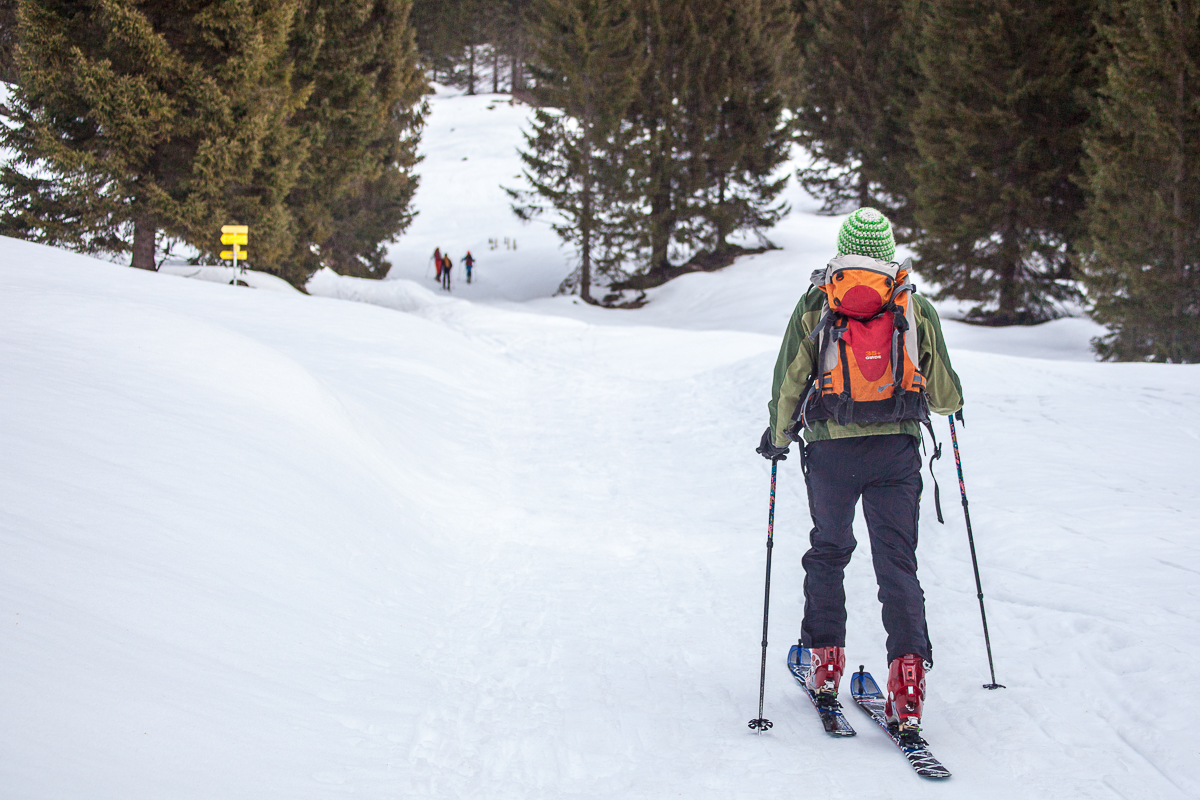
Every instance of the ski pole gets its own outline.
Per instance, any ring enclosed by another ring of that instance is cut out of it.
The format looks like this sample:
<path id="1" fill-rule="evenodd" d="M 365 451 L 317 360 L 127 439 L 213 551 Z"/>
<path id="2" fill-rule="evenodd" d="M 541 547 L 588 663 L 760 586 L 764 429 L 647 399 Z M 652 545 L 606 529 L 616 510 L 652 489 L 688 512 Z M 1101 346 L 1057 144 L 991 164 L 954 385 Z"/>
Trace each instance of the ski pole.
<path id="1" fill-rule="evenodd" d="M 758 710 L 758 717 L 749 721 L 748 727 L 762 732 L 772 727 L 772 722 L 763 717 L 763 709 L 765 689 L 765 679 L 770 586 L 771 562 L 773 543 L 773 523 L 776 489 L 777 459 L 772 459 L 767 543 L 766 572 L 764 596 L 764 609 L 761 670 L 760 675 L 760 692 Z"/>
<path id="2" fill-rule="evenodd" d="M 977 591 L 991 677 L 991 683 L 982 686 L 991 690 L 1007 687 L 996 683 L 993 660 L 984 605 L 984 599 L 969 514 L 968 500 L 966 494 L 954 416 L 949 415 L 949 422 L 953 445 L 960 490 Z"/>

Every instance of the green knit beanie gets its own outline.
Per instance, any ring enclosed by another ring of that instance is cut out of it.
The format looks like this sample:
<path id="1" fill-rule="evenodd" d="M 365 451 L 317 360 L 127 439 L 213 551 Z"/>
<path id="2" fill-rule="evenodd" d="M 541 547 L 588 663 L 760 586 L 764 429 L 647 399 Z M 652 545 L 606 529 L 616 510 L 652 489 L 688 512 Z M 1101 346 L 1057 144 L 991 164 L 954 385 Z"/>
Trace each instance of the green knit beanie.
<path id="1" fill-rule="evenodd" d="M 853 254 L 891 261 L 895 254 L 895 241 L 889 220 L 878 210 L 868 207 L 863 207 L 853 212 L 841 226 L 838 236 L 838 254 Z"/>

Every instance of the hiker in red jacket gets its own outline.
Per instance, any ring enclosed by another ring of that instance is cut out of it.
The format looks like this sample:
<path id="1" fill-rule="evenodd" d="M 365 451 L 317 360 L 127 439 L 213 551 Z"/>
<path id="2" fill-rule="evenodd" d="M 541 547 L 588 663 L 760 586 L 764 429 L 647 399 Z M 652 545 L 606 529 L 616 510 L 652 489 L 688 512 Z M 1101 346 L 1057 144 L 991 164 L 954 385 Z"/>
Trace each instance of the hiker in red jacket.
<path id="1" fill-rule="evenodd" d="M 442 277 L 443 261 L 440 247 L 435 247 L 433 258 L 435 264 L 436 274 L 436 280 L 441 282 Z"/>

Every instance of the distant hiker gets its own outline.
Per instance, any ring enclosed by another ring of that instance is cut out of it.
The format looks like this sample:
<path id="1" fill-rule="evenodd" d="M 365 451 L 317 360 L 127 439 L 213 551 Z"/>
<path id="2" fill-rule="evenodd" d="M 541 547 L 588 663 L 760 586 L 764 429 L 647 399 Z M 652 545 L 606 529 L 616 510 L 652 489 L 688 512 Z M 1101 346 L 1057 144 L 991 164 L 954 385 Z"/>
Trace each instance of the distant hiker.
<path id="1" fill-rule="evenodd" d="M 443 261 L 442 254 L 439 247 L 436 247 L 433 255 L 433 259 L 435 263 L 436 275 L 436 280 L 440 282 L 442 281 Z"/>
<path id="2" fill-rule="evenodd" d="M 963 408 L 961 384 L 951 366 L 936 311 L 926 298 L 916 294 L 909 277 L 910 262 L 894 263 L 895 243 L 889 220 L 874 208 L 859 208 L 840 227 L 836 257 L 812 275 L 812 286 L 802 296 L 789 322 L 774 371 L 769 424 L 756 451 L 769 460 L 785 460 L 790 440 L 799 443 L 812 520 L 809 549 L 803 558 L 805 608 L 796 660 L 818 707 L 835 705 L 839 683 L 845 667 L 846 609 L 843 576 L 856 544 L 852 529 L 856 504 L 861 496 L 879 590 L 889 666 L 886 714 L 903 741 L 919 742 L 926 670 L 933 665 L 916 557 L 921 476 L 921 424 L 929 425 L 929 414 L 950 415 Z"/>
<path id="3" fill-rule="evenodd" d="M 447 291 L 451 291 L 451 270 L 453 266 L 453 259 L 447 254 L 443 256 L 441 274 L 442 284 L 442 288 Z"/>
<path id="4" fill-rule="evenodd" d="M 472 268 L 475 261 L 469 250 L 461 261 L 465 265 L 466 275 L 466 283 L 471 284 Z"/>

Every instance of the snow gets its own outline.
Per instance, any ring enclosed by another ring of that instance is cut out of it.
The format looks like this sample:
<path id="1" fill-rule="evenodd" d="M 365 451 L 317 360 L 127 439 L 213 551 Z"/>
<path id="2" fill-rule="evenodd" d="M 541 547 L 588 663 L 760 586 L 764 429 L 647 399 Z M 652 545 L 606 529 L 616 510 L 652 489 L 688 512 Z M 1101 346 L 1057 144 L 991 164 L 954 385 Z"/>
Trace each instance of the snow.
<path id="1" fill-rule="evenodd" d="M 1200 633 L 1195 465 L 1200 453 L 1200 371 L 1192 366 L 1094 363 L 1086 347 L 1099 328 L 1078 318 L 1014 332 L 945 323 L 968 402 L 959 437 L 998 677 L 1007 689 L 986 692 L 987 666 L 947 426 L 937 421 L 947 455 L 935 464 L 947 524 L 938 525 L 926 491 L 919 553 L 937 665 L 930 676 L 926 733 L 954 778 L 924 783 L 858 709 L 847 709 L 858 737 L 830 740 L 783 663 L 799 628 L 808 510 L 797 458 L 780 464 L 765 713 L 775 726 L 762 736 L 745 727 L 757 708 L 769 464 L 756 456 L 780 331 L 839 220 L 797 212 L 771 237 L 784 248 L 667 284 L 639 311 L 605 311 L 549 295 L 570 266 L 568 255 L 512 221 L 479 170 L 464 187 L 459 246 L 515 234 L 521 249 L 480 253 L 479 283 L 446 294 L 420 272 L 438 228 L 432 222 L 392 248 L 397 270 L 383 283 L 319 274 L 303 293 L 252 290 L 143 272 L 23 242 L 0 238 L 0 552 L 0 611 L 9 622 L 0 663 L 0 784 L 8 798 L 472 798 L 832 796 L 862 798 L 1187 798 L 1200 796 L 1200 759 L 1193 734 Z M 500 155 L 526 110 L 447 94 L 435 97 L 417 221 L 458 206 L 431 188 L 468 180 L 457 151 L 434 135 L 449 118 L 497 183 L 514 165 Z M 884 638 L 869 557 L 862 551 L 848 568 L 849 662 L 883 674 Z"/>
<path id="2" fill-rule="evenodd" d="M 432 98 L 433 113 L 428 117 L 419 152 L 424 161 L 417 167 L 421 177 L 414 204 L 419 212 L 411 226 L 387 254 L 394 265 L 388 277 L 434 282 L 433 251 L 437 248 L 450 254 L 455 264 L 452 274 L 454 292 L 467 299 L 494 299 L 524 300 L 551 295 L 573 268 L 546 220 L 524 225 L 509 211 L 511 201 L 503 187 L 518 189 L 524 185 L 516 149 L 525 142 L 521 133 L 530 109 L 505 95 L 458 96 L 438 86 L 440 94 Z M 465 268 L 460 262 L 468 250 L 477 259 L 471 285 L 465 284 Z M 497 242 L 493 250 L 488 240 Z"/>
<path id="3" fill-rule="evenodd" d="M 158 267 L 158 273 L 174 275 L 225 284 L 232 284 L 234 279 L 233 266 L 206 266 L 166 263 Z M 252 288 L 284 292 L 296 292 L 297 290 L 286 281 L 276 276 L 260 271 L 238 268 L 237 280 Z"/>

